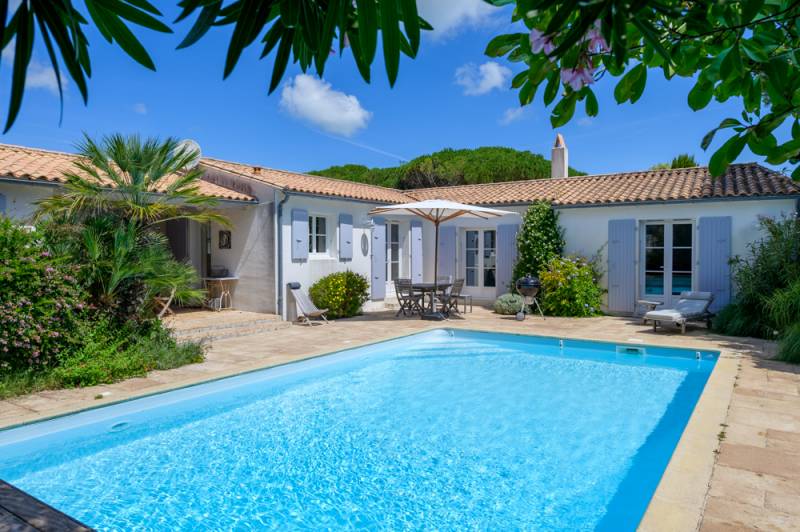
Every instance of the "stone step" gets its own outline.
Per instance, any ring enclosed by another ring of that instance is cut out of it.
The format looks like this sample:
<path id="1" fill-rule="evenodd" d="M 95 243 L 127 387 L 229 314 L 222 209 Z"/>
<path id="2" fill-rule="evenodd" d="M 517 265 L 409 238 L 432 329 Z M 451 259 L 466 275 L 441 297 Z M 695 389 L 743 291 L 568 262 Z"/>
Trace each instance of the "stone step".
<path id="1" fill-rule="evenodd" d="M 222 321 L 217 325 L 205 325 L 197 327 L 188 326 L 184 322 L 179 329 L 173 329 L 173 335 L 178 342 L 197 341 L 207 341 L 253 335 L 288 328 L 293 324 L 277 319 L 257 319 L 230 323 Z"/>

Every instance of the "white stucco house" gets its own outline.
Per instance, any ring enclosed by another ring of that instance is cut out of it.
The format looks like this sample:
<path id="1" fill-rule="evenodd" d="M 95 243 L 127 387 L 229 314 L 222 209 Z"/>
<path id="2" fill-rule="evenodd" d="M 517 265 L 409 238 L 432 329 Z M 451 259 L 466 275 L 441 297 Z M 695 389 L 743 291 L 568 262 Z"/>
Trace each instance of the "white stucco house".
<path id="1" fill-rule="evenodd" d="M 796 216 L 800 205 L 800 185 L 782 174 L 753 163 L 731 165 L 724 176 L 713 180 L 706 167 L 567 177 L 568 153 L 560 135 L 553 149 L 552 177 L 548 179 L 410 190 L 404 191 L 203 157 L 200 164 L 205 173 L 202 191 L 219 199 L 219 208 L 234 224 L 229 236 L 222 227 L 180 221 L 164 227 L 176 256 L 190 261 L 204 276 L 223 268 L 238 279 L 234 294 L 235 308 L 293 317 L 293 306 L 286 296 L 286 284 L 296 281 L 306 288 L 328 273 L 352 269 L 370 279 L 371 308 L 381 308 L 383 301 L 393 301 L 393 278 L 433 281 L 434 226 L 413 217 L 373 218 L 367 213 L 376 206 L 430 199 L 443 199 L 498 208 L 518 213 L 490 221 L 457 219 L 442 226 L 439 247 L 439 274 L 465 278 L 465 291 L 479 301 L 489 301 L 507 291 L 516 254 L 516 234 L 522 214 L 533 201 L 549 201 L 559 213 L 565 233 L 566 252 L 590 256 L 600 253 L 607 270 L 601 282 L 608 291 L 605 310 L 612 313 L 633 314 L 638 299 L 660 300 L 668 304 L 684 289 L 708 290 L 716 294 L 714 308 L 722 308 L 731 298 L 730 258 L 747 253 L 747 245 L 759 238 L 758 217 Z M 35 211 L 35 201 L 56 192 L 76 155 L 11 145 L 0 145 L 0 213 L 24 221 Z"/>

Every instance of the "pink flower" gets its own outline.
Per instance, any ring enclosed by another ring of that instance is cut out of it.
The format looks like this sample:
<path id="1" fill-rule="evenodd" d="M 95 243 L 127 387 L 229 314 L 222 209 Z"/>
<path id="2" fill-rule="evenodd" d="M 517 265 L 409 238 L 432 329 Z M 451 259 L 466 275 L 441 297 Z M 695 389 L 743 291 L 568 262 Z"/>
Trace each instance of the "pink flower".
<path id="1" fill-rule="evenodd" d="M 573 69 L 565 68 L 561 70 L 561 82 L 571 87 L 574 91 L 578 91 L 584 86 L 594 83 L 594 79 L 593 75 L 594 71 L 594 67 L 588 66 L 578 67 Z"/>
<path id="2" fill-rule="evenodd" d="M 555 48 L 555 47 L 550 38 L 541 31 L 535 28 L 530 31 L 530 40 L 531 48 L 533 53 L 539 53 L 543 51 L 548 56 Z"/>
<path id="3" fill-rule="evenodd" d="M 604 53 L 610 50 L 608 45 L 600 30 L 600 21 L 596 21 L 593 27 L 586 33 L 586 38 L 589 42 L 588 48 L 590 52 Z"/>

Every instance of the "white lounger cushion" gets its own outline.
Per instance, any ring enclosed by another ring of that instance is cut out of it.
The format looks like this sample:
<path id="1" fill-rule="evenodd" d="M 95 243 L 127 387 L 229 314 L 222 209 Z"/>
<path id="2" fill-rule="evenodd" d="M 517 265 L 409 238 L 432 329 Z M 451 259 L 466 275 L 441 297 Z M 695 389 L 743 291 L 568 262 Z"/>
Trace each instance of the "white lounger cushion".
<path id="1" fill-rule="evenodd" d="M 649 311 L 645 314 L 644 318 L 649 320 L 670 321 L 677 323 L 689 319 L 705 316 L 708 308 L 713 298 L 711 292 L 682 292 L 679 300 L 676 304 L 674 308 Z"/>

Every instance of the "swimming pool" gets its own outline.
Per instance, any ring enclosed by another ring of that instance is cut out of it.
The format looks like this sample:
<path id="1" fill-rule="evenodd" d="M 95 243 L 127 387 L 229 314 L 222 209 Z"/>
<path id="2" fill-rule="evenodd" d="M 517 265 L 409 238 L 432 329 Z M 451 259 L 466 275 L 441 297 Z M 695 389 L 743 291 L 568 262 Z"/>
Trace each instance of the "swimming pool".
<path id="1" fill-rule="evenodd" d="M 441 329 L 75 414 L 0 432 L 0 477 L 97 529 L 365 528 L 607 530 L 635 529 L 642 516 L 718 357 L 718 353 Z"/>

